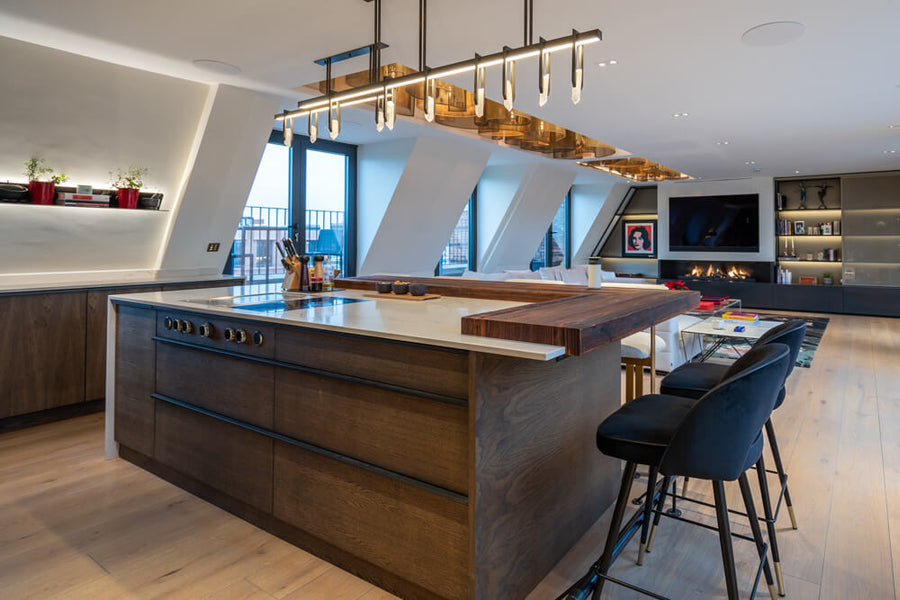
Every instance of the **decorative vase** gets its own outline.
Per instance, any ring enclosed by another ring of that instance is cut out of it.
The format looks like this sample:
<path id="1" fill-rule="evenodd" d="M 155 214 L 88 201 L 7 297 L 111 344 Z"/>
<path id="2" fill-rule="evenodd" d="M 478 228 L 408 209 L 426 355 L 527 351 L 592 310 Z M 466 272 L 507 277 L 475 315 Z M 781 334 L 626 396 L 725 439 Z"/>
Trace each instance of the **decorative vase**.
<path id="1" fill-rule="evenodd" d="M 48 205 L 53 204 L 55 196 L 55 184 L 51 182 L 30 181 L 28 186 L 31 199 L 33 204 L 37 204 Z"/>
<path id="2" fill-rule="evenodd" d="M 140 190 L 135 188 L 118 188 L 118 200 L 119 208 L 125 208 L 136 209 L 138 206 L 139 194 Z"/>

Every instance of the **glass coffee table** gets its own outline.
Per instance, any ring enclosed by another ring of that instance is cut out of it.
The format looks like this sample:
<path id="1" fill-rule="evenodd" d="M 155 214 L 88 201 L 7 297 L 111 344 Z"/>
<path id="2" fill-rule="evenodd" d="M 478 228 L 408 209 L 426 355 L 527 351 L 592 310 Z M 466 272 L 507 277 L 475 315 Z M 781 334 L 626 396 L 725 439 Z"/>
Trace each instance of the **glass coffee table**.
<path id="1" fill-rule="evenodd" d="M 735 347 L 735 343 L 744 342 L 751 345 L 768 330 L 778 326 L 781 322 L 760 320 L 756 322 L 721 319 L 717 317 L 712 317 L 685 328 L 680 332 L 682 347 L 687 357 L 686 336 L 695 336 L 699 337 L 701 351 L 699 355 L 699 362 L 703 362 L 712 356 L 717 350 L 726 345 L 730 346 L 737 357 L 742 353 Z M 744 331 L 738 331 L 734 329 L 739 326 L 744 326 Z M 693 339 L 690 346 L 693 347 Z"/>

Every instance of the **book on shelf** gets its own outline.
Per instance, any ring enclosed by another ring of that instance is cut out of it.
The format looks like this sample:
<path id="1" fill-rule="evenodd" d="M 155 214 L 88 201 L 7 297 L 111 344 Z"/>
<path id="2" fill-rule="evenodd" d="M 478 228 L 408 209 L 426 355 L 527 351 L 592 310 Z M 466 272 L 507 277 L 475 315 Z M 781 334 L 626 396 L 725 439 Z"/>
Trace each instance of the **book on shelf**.
<path id="1" fill-rule="evenodd" d="M 734 311 L 728 311 L 722 314 L 722 318 L 728 320 L 743 321 L 750 322 L 754 322 L 754 323 L 758 321 L 758 314 L 754 313 L 750 313 Z"/>
<path id="2" fill-rule="evenodd" d="M 106 194 L 82 194 L 67 192 L 59 192 L 57 195 L 57 204 L 63 204 L 69 206 L 104 206 L 108 207 L 110 203 L 110 195 Z"/>

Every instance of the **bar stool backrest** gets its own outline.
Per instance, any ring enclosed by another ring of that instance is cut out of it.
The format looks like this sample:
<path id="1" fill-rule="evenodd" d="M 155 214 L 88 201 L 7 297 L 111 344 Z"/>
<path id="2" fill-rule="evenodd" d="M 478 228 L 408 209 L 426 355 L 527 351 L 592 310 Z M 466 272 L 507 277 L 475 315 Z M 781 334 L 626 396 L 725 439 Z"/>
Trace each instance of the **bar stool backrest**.
<path id="1" fill-rule="evenodd" d="M 704 395 L 690 411 L 680 425 L 668 446 L 661 462 L 660 469 L 663 474 L 726 481 L 736 480 L 747 467 L 748 452 L 757 440 L 774 407 L 779 391 L 783 386 L 790 356 L 790 349 L 785 344 L 771 343 L 753 348 L 732 365 L 734 373 Z"/>
<path id="2" fill-rule="evenodd" d="M 790 349 L 790 364 L 786 374 L 786 378 L 791 374 L 799 354 L 806 331 L 806 324 L 804 320 L 798 319 L 793 319 L 769 330 L 762 335 L 753 346 L 760 346 L 772 343 L 779 343 L 787 345 Z"/>

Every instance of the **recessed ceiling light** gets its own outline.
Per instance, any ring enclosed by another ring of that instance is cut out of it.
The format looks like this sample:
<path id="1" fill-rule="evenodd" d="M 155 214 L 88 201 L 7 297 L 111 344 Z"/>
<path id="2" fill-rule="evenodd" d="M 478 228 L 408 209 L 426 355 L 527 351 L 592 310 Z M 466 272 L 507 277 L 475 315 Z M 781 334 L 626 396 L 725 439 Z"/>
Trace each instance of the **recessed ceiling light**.
<path id="1" fill-rule="evenodd" d="M 718 141 L 717 140 L 716 145 L 721 146 L 729 145 L 729 142 L 726 140 L 722 140 L 724 141 Z"/>
<path id="2" fill-rule="evenodd" d="M 750 165 L 755 165 L 756 163 L 756 161 L 752 160 L 748 161 L 745 161 L 745 164 L 749 166 Z"/>
<path id="3" fill-rule="evenodd" d="M 884 149 L 883 154 L 888 155 L 895 154 L 896 152 L 897 151 L 892 149 L 890 150 L 885 150 Z"/>
<path id="4" fill-rule="evenodd" d="M 197 67 L 209 72 L 227 75 L 234 75 L 241 72 L 241 68 L 231 64 L 221 61 L 209 59 L 197 59 L 192 62 Z"/>
<path id="5" fill-rule="evenodd" d="M 799 170 L 795 170 L 795 174 L 800 174 L 800 171 Z"/>
<path id="6" fill-rule="evenodd" d="M 891 124 L 893 125 L 889 125 L 889 129 L 900 129 L 900 124 Z"/>
<path id="7" fill-rule="evenodd" d="M 795 21 L 776 21 L 757 25 L 747 30 L 741 35 L 742 42 L 750 46 L 762 47 L 783 45 L 795 41 L 801 37 L 805 30 L 805 25 Z"/>
<path id="8" fill-rule="evenodd" d="M 680 118 L 689 116 L 689 113 L 685 112 L 680 112 L 682 113 L 673 113 L 672 116 L 674 118 Z"/>

